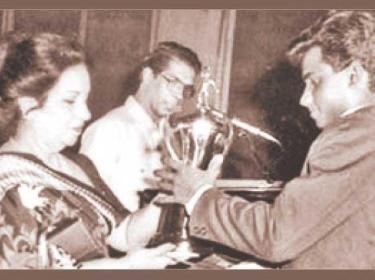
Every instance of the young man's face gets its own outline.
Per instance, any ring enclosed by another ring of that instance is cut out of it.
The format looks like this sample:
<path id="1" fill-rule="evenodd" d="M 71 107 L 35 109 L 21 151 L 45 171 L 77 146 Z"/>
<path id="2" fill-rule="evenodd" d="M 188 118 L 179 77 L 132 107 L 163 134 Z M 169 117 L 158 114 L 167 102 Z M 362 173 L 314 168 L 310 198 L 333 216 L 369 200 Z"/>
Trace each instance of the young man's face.
<path id="1" fill-rule="evenodd" d="M 322 60 L 322 56 L 321 47 L 315 46 L 308 50 L 305 55 L 302 62 L 302 75 L 305 82 L 305 89 L 299 103 L 310 111 L 310 116 L 315 120 L 316 124 L 319 128 L 323 128 L 338 118 L 343 112 L 347 110 L 349 106 L 347 97 L 353 95 L 349 93 L 351 91 L 350 84 L 350 76 L 346 68 L 339 72 L 335 72 L 331 65 Z"/>
<path id="2" fill-rule="evenodd" d="M 182 102 L 184 97 L 184 90 L 193 89 L 194 81 L 196 74 L 192 67 L 181 61 L 176 59 L 177 60 L 171 60 L 167 68 L 157 75 L 153 75 L 148 81 L 148 87 L 149 91 L 148 95 L 149 101 L 149 108 L 154 116 L 161 118 L 169 115 L 181 109 Z"/>

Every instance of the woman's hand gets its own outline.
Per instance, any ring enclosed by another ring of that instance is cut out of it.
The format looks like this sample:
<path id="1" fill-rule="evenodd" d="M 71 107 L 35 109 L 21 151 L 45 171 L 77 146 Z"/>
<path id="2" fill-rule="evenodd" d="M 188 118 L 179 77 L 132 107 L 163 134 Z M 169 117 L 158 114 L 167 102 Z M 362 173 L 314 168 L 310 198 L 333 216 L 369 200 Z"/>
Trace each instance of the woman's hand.
<path id="1" fill-rule="evenodd" d="M 145 207 L 138 210 L 130 215 L 128 225 L 126 231 L 126 238 L 128 245 L 129 250 L 133 248 L 145 247 L 153 236 L 154 236 L 157 230 L 161 213 L 161 209 L 158 205 L 150 204 Z"/>
<path id="2" fill-rule="evenodd" d="M 150 204 L 145 207 L 138 210 L 134 212 L 127 216 L 123 222 L 116 228 L 112 231 L 111 235 L 107 239 L 107 244 L 119 251 L 125 252 L 134 249 L 144 247 L 148 244 L 149 240 L 153 237 L 156 232 L 158 227 L 161 209 L 158 205 Z"/>
<path id="3" fill-rule="evenodd" d="M 176 264 L 176 260 L 167 255 L 177 247 L 171 243 L 167 243 L 154 248 L 148 249 L 138 249 L 133 251 L 129 251 L 126 257 L 123 258 L 125 268 L 132 269 L 160 269 L 164 268 L 169 265 L 173 265 Z"/>

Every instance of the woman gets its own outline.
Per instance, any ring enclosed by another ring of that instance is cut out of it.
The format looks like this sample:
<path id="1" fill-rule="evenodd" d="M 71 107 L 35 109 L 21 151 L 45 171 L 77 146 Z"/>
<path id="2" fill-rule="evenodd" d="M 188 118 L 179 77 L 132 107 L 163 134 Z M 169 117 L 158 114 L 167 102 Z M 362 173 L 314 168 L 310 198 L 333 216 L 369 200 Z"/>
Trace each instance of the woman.
<path id="1" fill-rule="evenodd" d="M 0 44 L 0 114 L 1 136 L 6 142 L 0 147 L 0 268 L 58 268 L 62 267 L 109 268 L 162 268 L 176 262 L 166 255 L 175 247 L 169 244 L 151 249 L 136 249 L 145 246 L 156 229 L 160 211 L 156 211 L 157 207 L 152 205 L 132 214 L 120 206 L 106 186 L 95 186 L 81 167 L 60 153 L 65 148 L 74 144 L 82 131 L 84 124 L 91 116 L 86 104 L 90 88 L 90 79 L 84 53 L 80 46 L 64 37 L 46 33 L 33 36 L 25 34 L 12 33 L 4 37 Z M 110 259 L 107 245 L 124 252 L 129 251 L 125 257 Z"/>

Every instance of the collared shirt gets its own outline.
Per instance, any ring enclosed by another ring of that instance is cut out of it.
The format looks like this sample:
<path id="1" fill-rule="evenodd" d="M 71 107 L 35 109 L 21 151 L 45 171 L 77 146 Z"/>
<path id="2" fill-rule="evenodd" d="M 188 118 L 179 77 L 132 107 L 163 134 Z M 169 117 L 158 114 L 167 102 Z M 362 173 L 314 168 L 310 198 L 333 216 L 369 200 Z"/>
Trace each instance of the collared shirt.
<path id="1" fill-rule="evenodd" d="M 363 109 L 363 108 L 371 106 L 373 104 L 367 104 L 363 105 L 359 105 L 349 109 L 343 112 L 340 116 L 341 117 L 345 117 L 350 115 L 358 111 L 359 110 Z"/>
<path id="2" fill-rule="evenodd" d="M 80 152 L 86 155 L 93 161 L 97 168 L 101 177 L 127 209 L 131 211 L 136 211 L 139 207 L 139 197 L 138 192 L 155 186 L 155 180 L 154 171 L 162 167 L 161 160 L 161 155 L 157 148 L 161 141 L 162 135 L 159 128 L 143 108 L 131 95 L 126 101 L 124 105 L 111 111 L 88 127 L 82 138 L 81 148 Z"/>

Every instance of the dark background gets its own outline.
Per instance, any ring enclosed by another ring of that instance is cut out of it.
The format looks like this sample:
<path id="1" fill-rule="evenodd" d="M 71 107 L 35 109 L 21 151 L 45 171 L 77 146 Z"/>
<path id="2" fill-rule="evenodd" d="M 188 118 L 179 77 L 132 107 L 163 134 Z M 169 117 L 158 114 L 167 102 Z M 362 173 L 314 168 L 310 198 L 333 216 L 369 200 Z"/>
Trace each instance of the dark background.
<path id="1" fill-rule="evenodd" d="M 252 178 L 256 177 L 286 180 L 298 175 L 309 146 L 318 132 L 307 111 L 298 104 L 304 86 L 301 80 L 299 70 L 291 67 L 285 58 L 285 53 L 291 40 L 326 11 L 322 10 L 241 10 L 237 13 L 233 55 L 233 59 L 230 88 L 229 113 L 238 116 L 252 124 L 262 127 L 280 140 L 283 144 L 283 148 L 255 137 L 251 137 L 250 141 L 243 139 L 237 139 L 228 158 L 225 176 L 232 177 Z"/>

